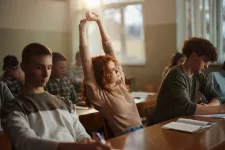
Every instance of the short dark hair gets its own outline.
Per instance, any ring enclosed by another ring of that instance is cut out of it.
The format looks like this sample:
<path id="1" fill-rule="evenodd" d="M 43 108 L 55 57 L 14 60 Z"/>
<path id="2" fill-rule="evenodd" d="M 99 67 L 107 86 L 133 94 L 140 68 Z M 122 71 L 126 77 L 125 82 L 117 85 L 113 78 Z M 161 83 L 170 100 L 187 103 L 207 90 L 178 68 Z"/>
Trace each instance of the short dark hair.
<path id="1" fill-rule="evenodd" d="M 5 58 L 4 56 L 3 65 L 2 69 L 5 70 L 6 70 L 6 67 L 11 67 L 18 66 L 19 62 L 16 56 L 11 55 L 7 55 Z"/>
<path id="2" fill-rule="evenodd" d="M 58 52 L 54 52 L 53 51 L 52 56 L 53 65 L 60 61 L 67 61 L 66 57 L 60 53 Z"/>
<path id="3" fill-rule="evenodd" d="M 202 56 L 203 55 L 209 58 L 210 62 L 211 60 L 212 62 L 217 60 L 218 58 L 217 48 L 208 40 L 204 38 L 197 37 L 193 37 L 191 38 L 190 38 L 184 42 L 182 50 L 183 54 L 186 55 L 187 58 L 189 58 L 192 53 L 195 52 L 198 56 Z"/>
<path id="4" fill-rule="evenodd" d="M 51 53 L 50 49 L 43 45 L 38 43 L 31 43 L 26 46 L 25 47 L 23 50 L 22 55 L 22 62 L 28 62 L 33 59 L 31 58 L 35 56 L 48 55 L 52 55 L 52 51 Z"/>

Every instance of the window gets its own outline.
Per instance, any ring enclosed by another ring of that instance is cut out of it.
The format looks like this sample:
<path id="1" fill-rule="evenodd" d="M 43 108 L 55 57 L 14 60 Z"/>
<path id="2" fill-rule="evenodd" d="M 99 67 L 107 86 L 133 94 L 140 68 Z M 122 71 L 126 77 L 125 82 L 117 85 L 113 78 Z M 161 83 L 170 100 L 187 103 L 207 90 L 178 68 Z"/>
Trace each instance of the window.
<path id="1" fill-rule="evenodd" d="M 98 12 L 102 18 L 103 23 L 110 37 L 115 50 L 116 55 L 121 64 L 129 65 L 130 64 L 145 64 L 145 52 L 144 39 L 142 7 L 143 0 L 86 0 L 82 9 L 79 10 L 80 13 L 84 13 L 86 10 L 84 7 Z M 97 26 L 94 22 L 89 25 L 88 35 L 90 50 L 92 55 L 97 55 L 103 53 L 101 43 L 100 37 Z"/>
<path id="2" fill-rule="evenodd" d="M 181 49 L 181 44 L 182 46 L 183 41 L 190 37 L 194 36 L 203 37 L 211 41 L 218 49 L 219 56 L 218 61 L 218 63 L 222 63 L 225 59 L 225 0 L 183 0 L 178 2 L 177 10 L 179 10 L 177 12 L 181 14 L 177 15 L 178 28 L 177 41 L 178 41 L 177 45 L 178 49 Z M 186 19 L 184 19 L 180 18 L 182 17 Z"/>

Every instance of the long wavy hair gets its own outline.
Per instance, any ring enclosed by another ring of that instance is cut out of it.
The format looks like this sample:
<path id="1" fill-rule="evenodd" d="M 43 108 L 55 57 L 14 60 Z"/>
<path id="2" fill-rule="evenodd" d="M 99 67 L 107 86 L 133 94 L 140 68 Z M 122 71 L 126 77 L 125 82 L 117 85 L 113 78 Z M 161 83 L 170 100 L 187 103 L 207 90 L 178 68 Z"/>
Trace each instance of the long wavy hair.
<path id="1" fill-rule="evenodd" d="M 94 73 L 94 75 L 96 82 L 101 89 L 110 92 L 111 90 L 110 86 L 109 88 L 110 80 L 110 70 L 108 68 L 108 64 L 110 61 L 114 62 L 116 66 L 118 65 L 118 61 L 113 57 L 109 55 L 98 55 L 100 56 L 92 57 L 92 65 Z M 88 99 L 87 97 L 86 88 L 84 83 L 83 81 L 82 88 L 82 98 L 85 102 L 88 107 L 92 107 L 92 105 Z"/>
<path id="2" fill-rule="evenodd" d="M 170 65 L 169 64 L 169 68 L 171 68 L 177 65 L 177 64 L 180 59 L 181 58 L 186 56 L 178 52 L 177 52 L 173 54 Z"/>

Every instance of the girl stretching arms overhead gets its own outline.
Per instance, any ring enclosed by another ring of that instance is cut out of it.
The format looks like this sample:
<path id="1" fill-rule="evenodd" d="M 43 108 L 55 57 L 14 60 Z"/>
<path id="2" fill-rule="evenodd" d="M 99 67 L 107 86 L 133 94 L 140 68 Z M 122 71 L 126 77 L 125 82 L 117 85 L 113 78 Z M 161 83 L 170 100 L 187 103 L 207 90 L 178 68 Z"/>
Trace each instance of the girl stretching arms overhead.
<path id="1" fill-rule="evenodd" d="M 84 74 L 84 91 L 85 99 L 87 103 L 93 105 L 95 109 L 99 111 L 107 121 L 109 125 L 115 136 L 125 134 L 143 128 L 139 114 L 134 100 L 126 88 L 124 74 L 121 67 L 116 59 L 112 45 L 106 32 L 99 17 L 96 13 L 92 12 L 86 12 L 86 19 L 82 19 L 79 24 L 80 52 Z M 95 21 L 98 25 L 102 39 L 102 43 L 105 54 L 91 58 L 89 51 L 86 35 L 86 26 L 89 21 Z"/>

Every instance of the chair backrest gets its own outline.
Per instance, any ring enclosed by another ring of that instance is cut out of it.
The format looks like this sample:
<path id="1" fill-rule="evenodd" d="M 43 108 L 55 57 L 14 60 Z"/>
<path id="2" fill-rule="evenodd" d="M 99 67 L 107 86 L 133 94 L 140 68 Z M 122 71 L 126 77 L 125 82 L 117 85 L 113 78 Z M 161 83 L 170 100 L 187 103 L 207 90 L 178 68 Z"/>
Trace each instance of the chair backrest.
<path id="1" fill-rule="evenodd" d="M 7 135 L 4 131 L 0 131 L 0 150 L 12 150 L 12 148 L 11 144 Z"/>
<path id="2" fill-rule="evenodd" d="M 146 120 L 147 126 L 149 126 L 153 125 L 153 112 L 154 108 L 152 107 L 148 108 L 145 108 L 144 113 L 144 114 L 146 118 Z"/>
<path id="3" fill-rule="evenodd" d="M 157 93 L 159 89 L 160 85 L 161 84 L 147 84 L 146 87 L 146 91 L 149 92 L 156 92 Z"/>
<path id="4" fill-rule="evenodd" d="M 104 121 L 104 127 L 105 137 L 106 135 L 105 139 L 107 140 L 115 137 L 115 136 L 110 127 L 107 120 L 105 118 Z"/>

